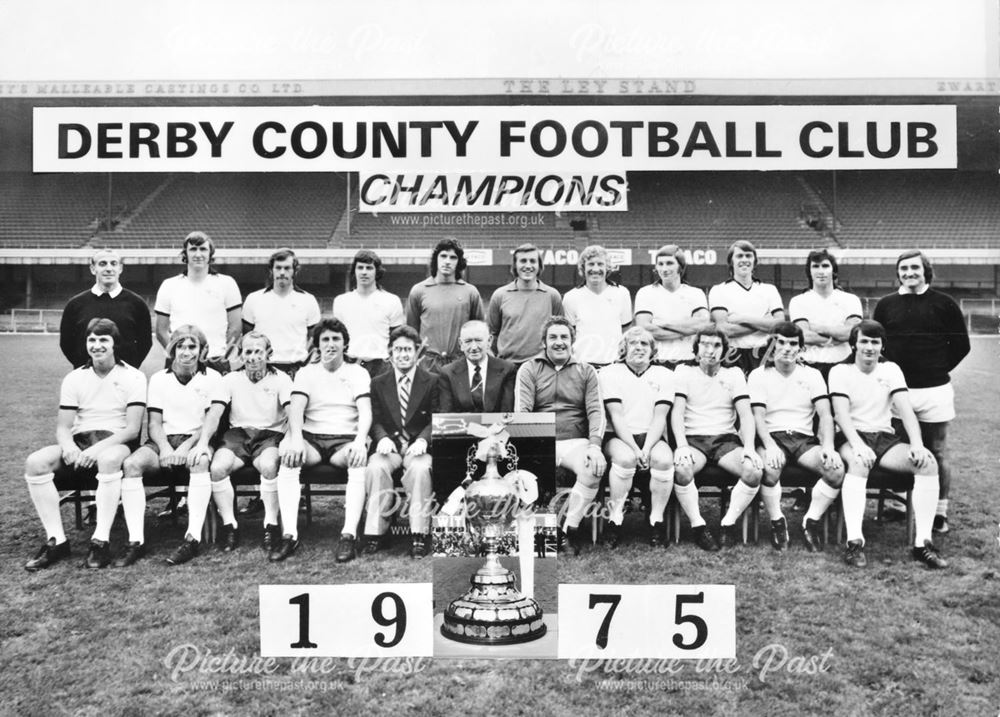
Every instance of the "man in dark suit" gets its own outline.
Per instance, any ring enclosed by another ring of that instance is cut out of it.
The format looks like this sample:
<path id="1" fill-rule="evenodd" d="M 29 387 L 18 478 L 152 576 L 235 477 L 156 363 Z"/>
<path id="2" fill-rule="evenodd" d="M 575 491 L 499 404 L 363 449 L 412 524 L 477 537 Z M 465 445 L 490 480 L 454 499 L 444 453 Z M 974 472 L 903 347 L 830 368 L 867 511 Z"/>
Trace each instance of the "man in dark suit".
<path id="1" fill-rule="evenodd" d="M 463 325 L 460 334 L 460 345 L 464 358 L 449 364 L 440 370 L 438 382 L 440 398 L 439 412 L 481 413 L 486 412 L 513 412 L 514 400 L 514 388 L 517 368 L 514 364 L 488 355 L 489 328 L 483 321 L 469 321 Z"/>
<path id="2" fill-rule="evenodd" d="M 365 534 L 362 552 L 368 554 L 377 552 L 388 525 L 387 517 L 394 501 L 392 474 L 402 466 L 404 470 L 402 483 L 409 499 L 409 520 L 413 538 L 411 557 L 420 558 L 426 556 L 432 495 L 430 443 L 432 414 L 437 409 L 438 393 L 435 376 L 416 365 L 419 335 L 413 328 L 404 325 L 393 329 L 389 338 L 389 350 L 392 369 L 381 374 L 372 380 L 373 425 L 371 434 L 375 442 L 375 448 L 366 468 L 369 519 L 366 525 L 373 525 L 372 512 L 378 511 L 378 534 Z"/>

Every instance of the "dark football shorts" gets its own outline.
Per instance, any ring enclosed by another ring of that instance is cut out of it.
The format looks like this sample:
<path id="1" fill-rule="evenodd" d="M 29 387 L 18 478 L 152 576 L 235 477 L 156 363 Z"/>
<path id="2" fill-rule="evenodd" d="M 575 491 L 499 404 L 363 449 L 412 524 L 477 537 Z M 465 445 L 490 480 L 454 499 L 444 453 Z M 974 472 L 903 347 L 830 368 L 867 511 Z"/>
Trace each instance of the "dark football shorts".
<path id="1" fill-rule="evenodd" d="M 183 442 L 191 437 L 191 434 L 171 434 L 167 436 L 168 445 L 175 449 Z M 158 446 L 153 440 L 148 440 L 143 446 L 150 448 L 158 456 L 160 452 Z"/>
<path id="2" fill-rule="evenodd" d="M 738 435 L 734 434 L 724 434 L 716 436 L 688 436 L 687 440 L 690 447 L 696 449 L 705 456 L 709 464 L 718 464 L 719 460 L 735 449 L 742 450 L 743 444 Z"/>
<path id="3" fill-rule="evenodd" d="M 250 463 L 261 455 L 268 448 L 276 448 L 282 438 L 282 434 L 276 431 L 256 428 L 247 428 L 231 428 L 223 435 L 221 448 L 225 448 L 229 450 L 241 461 L 245 464 Z"/>
<path id="4" fill-rule="evenodd" d="M 805 434 L 794 431 L 775 431 L 770 434 L 773 439 L 784 453 L 788 459 L 796 461 L 805 453 L 815 447 L 820 445 L 815 436 Z"/>
<path id="5" fill-rule="evenodd" d="M 892 448 L 896 445 L 904 443 L 900 438 L 893 433 L 883 432 L 868 432 L 858 431 L 858 434 L 866 445 L 875 453 L 876 458 L 875 465 L 878 465 L 884 455 Z M 845 436 L 839 435 L 838 448 L 848 442 Z"/>
<path id="6" fill-rule="evenodd" d="M 355 436 L 319 434 L 314 434 L 303 430 L 303 438 L 318 451 L 321 463 L 329 463 L 331 459 L 341 448 L 354 440 Z"/>
<path id="7" fill-rule="evenodd" d="M 73 439 L 78 448 L 84 450 L 112 435 L 112 432 L 107 430 L 93 430 L 91 431 L 84 431 L 74 435 Z M 133 452 L 139 447 L 139 439 L 137 438 L 125 444 L 128 449 Z"/>

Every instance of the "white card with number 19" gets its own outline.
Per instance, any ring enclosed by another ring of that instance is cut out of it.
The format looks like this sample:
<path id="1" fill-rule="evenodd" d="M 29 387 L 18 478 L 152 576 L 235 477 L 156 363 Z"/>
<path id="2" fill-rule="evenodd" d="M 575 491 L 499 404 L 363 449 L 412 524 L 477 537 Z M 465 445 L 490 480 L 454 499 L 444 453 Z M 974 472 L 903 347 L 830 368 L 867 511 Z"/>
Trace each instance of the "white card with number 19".
<path id="1" fill-rule="evenodd" d="M 563 659 L 600 658 L 673 658 L 690 659 L 735 657 L 735 587 L 731 585 L 654 585 L 560 584 L 559 589 L 558 657 Z"/>
<path id="2" fill-rule="evenodd" d="M 259 586 L 261 656 L 369 657 L 390 656 L 433 656 L 432 584 L 428 583 L 400 584 L 290 585 L 263 585 Z"/>

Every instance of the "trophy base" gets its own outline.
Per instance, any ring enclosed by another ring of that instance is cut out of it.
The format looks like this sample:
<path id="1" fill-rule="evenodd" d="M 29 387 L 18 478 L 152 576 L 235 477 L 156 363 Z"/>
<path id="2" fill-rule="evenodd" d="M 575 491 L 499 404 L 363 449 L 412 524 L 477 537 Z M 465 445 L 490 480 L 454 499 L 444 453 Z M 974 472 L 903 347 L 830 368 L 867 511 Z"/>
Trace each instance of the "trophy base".
<path id="1" fill-rule="evenodd" d="M 440 634 L 449 639 L 464 643 L 484 645 L 502 645 L 523 643 L 535 640 L 543 636 L 547 629 L 542 618 L 542 609 L 534 599 L 526 597 L 516 589 L 513 574 L 506 570 L 499 573 L 491 573 L 481 570 L 471 577 L 472 588 L 463 596 L 451 602 L 445 611 Z"/>

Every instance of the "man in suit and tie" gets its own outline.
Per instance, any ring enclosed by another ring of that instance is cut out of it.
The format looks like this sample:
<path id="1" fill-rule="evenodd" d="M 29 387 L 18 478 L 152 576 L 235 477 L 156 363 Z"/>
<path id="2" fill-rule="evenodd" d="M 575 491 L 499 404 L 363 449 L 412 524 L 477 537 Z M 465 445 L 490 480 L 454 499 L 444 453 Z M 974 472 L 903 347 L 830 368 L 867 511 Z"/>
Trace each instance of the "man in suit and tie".
<path id="1" fill-rule="evenodd" d="M 441 369 L 439 376 L 440 412 L 480 413 L 485 412 L 511 412 L 514 405 L 514 387 L 517 368 L 514 364 L 488 355 L 489 331 L 487 323 L 473 319 L 462 326 L 460 334 L 460 347 L 465 357 L 453 362 Z"/>
<path id="2" fill-rule="evenodd" d="M 420 337 L 415 329 L 404 325 L 391 330 L 389 341 L 389 351 L 392 368 L 372 380 L 373 421 L 372 432 L 375 448 L 366 468 L 366 488 L 368 492 L 368 512 L 377 511 L 379 534 L 365 536 L 362 551 L 368 555 L 377 552 L 388 525 L 387 515 L 393 503 L 392 473 L 403 466 L 402 483 L 409 499 L 409 520 L 413 540 L 410 554 L 414 559 L 426 556 L 432 495 L 431 478 L 432 457 L 428 452 L 431 435 L 432 414 L 437 408 L 438 391 L 436 378 L 426 370 L 416 365 Z"/>

